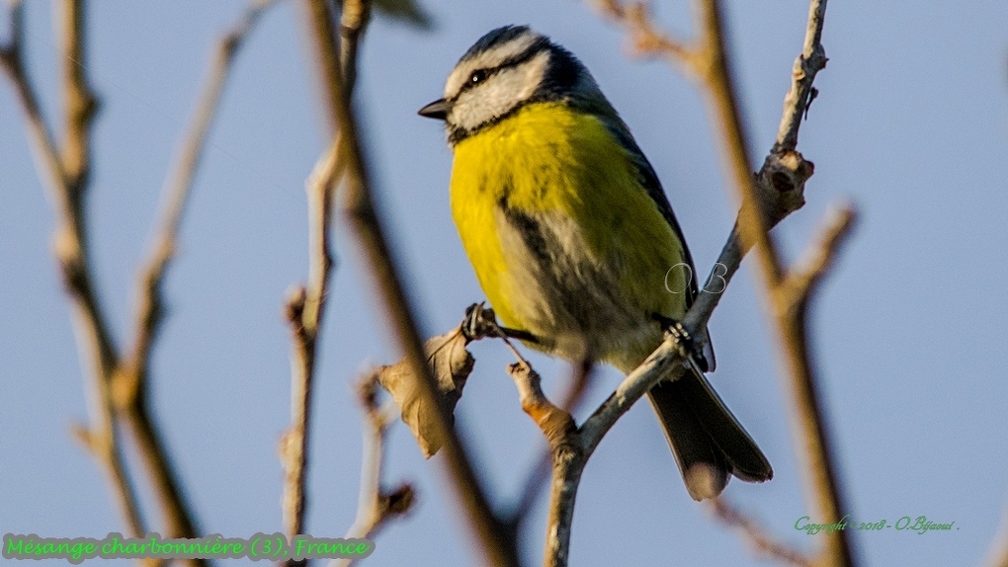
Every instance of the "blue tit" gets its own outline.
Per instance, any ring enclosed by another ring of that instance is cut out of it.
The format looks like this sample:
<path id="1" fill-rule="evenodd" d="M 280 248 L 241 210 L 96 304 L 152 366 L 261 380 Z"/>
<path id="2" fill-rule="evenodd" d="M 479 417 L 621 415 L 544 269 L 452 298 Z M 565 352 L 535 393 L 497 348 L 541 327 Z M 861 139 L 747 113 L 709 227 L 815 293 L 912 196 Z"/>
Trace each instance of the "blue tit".
<path id="1" fill-rule="evenodd" d="M 485 34 L 463 55 L 447 79 L 443 98 L 421 108 L 419 115 L 444 121 L 454 156 L 450 186 L 451 211 L 462 242 L 483 291 L 504 325 L 524 333 L 527 346 L 576 363 L 605 362 L 628 374 L 660 345 L 668 321 L 682 318 L 698 294 L 694 266 L 681 229 L 654 170 L 624 123 L 584 65 L 569 51 L 525 26 L 506 26 Z M 769 461 L 711 387 L 702 372 L 714 369 L 713 351 L 705 328 L 697 339 L 704 347 L 693 370 L 660 382 L 648 394 L 692 498 L 699 500 L 720 495 L 731 476 L 754 483 L 772 479 Z"/>

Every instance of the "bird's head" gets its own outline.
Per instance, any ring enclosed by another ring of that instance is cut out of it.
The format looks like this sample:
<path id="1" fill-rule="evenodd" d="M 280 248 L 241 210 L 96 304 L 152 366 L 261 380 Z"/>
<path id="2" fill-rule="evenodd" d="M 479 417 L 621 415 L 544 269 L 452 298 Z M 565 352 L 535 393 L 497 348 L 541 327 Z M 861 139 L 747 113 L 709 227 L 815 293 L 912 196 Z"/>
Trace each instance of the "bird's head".
<path id="1" fill-rule="evenodd" d="M 445 121 L 450 142 L 454 144 L 486 127 L 494 124 L 530 103 L 556 101 L 569 103 L 590 112 L 613 112 L 588 71 L 572 53 L 525 26 L 505 26 L 491 31 L 478 40 L 461 58 L 447 79 L 443 98 L 428 104 L 419 111 L 420 115 Z"/>

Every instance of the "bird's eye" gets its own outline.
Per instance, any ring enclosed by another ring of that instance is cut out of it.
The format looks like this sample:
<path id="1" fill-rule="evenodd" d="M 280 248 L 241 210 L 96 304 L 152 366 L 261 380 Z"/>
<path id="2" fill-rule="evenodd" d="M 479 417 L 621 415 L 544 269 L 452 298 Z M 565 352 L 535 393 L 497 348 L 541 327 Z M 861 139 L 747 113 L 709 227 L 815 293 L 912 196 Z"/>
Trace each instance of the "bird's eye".
<path id="1" fill-rule="evenodd" d="M 483 81 L 487 78 L 487 74 L 486 70 L 480 69 L 472 73 L 469 79 L 469 84 L 475 85 Z"/>

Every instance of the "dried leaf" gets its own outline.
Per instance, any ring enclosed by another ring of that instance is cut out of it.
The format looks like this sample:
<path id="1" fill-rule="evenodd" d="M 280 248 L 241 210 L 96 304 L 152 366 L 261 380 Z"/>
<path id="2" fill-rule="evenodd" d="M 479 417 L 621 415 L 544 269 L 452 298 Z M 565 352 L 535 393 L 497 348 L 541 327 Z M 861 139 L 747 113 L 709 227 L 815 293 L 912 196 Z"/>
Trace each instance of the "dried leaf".
<path id="1" fill-rule="evenodd" d="M 420 394 L 418 377 L 414 376 L 404 359 L 394 365 L 378 368 L 378 382 L 390 393 L 401 412 L 403 421 L 410 427 L 425 457 L 429 458 L 439 450 L 444 440 L 438 433 L 435 423 L 435 412 Z M 465 348 L 469 341 L 460 326 L 445 334 L 432 338 L 425 343 L 428 365 L 438 385 L 438 391 L 451 413 L 462 394 L 462 390 L 475 362 L 472 356 Z"/>

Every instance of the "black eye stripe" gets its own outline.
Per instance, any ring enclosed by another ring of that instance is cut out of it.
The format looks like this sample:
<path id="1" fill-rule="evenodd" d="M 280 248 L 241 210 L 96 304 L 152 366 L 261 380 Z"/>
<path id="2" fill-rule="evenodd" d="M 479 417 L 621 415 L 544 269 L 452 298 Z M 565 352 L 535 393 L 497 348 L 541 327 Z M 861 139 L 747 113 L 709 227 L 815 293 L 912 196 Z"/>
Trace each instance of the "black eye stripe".
<path id="1" fill-rule="evenodd" d="M 541 52 L 545 50 L 544 47 L 548 46 L 548 40 L 542 39 L 535 42 L 524 51 L 506 60 L 497 66 L 479 69 L 474 70 L 460 88 L 458 94 L 451 99 L 453 101 L 464 92 L 484 82 L 491 77 L 505 69 L 519 65 L 528 61 Z M 472 81 L 477 72 L 483 74 L 478 80 Z"/>

